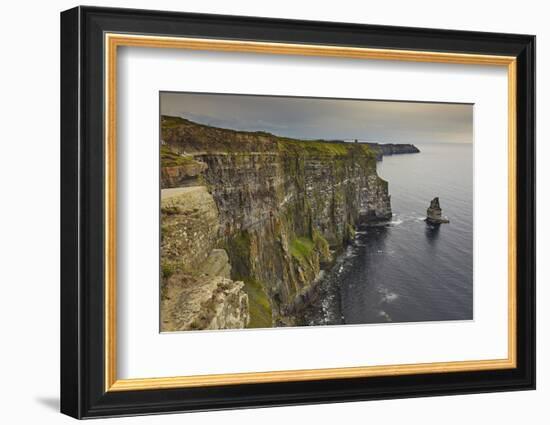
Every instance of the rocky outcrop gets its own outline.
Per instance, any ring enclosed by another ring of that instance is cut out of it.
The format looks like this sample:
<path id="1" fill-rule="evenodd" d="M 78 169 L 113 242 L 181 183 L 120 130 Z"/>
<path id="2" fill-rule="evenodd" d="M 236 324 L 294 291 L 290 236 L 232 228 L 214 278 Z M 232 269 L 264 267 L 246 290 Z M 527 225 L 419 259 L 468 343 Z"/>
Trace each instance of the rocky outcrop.
<path id="1" fill-rule="evenodd" d="M 442 216 L 442 210 L 441 210 L 438 197 L 436 197 L 430 202 L 430 206 L 427 210 L 427 218 L 424 220 L 429 224 L 434 225 L 438 225 L 444 223 L 449 223 L 449 221 L 446 217 Z"/>
<path id="2" fill-rule="evenodd" d="M 295 324 L 294 311 L 298 302 L 316 281 L 321 269 L 330 267 L 335 256 L 352 240 L 355 229 L 360 226 L 391 218 L 391 207 L 387 183 L 376 175 L 376 153 L 366 145 L 333 141 L 305 141 L 279 137 L 263 132 L 243 132 L 200 125 L 181 118 L 162 117 L 162 141 L 175 155 L 190 156 L 193 160 L 206 165 L 196 179 L 201 195 L 189 203 L 203 205 L 193 212 L 193 217 L 203 217 L 202 221 L 188 222 L 192 217 L 171 216 L 168 202 L 162 212 L 163 243 L 173 259 L 186 254 L 195 265 L 204 263 L 213 250 L 222 249 L 228 254 L 231 281 L 243 283 L 248 299 L 250 320 L 248 327 L 266 327 Z M 188 254 L 196 242 L 200 244 L 202 253 Z M 191 194 L 190 187 L 167 190 Z M 166 287 L 171 285 L 170 278 L 162 280 Z M 194 240 L 200 236 L 200 242 Z"/>
<path id="3" fill-rule="evenodd" d="M 184 154 L 179 154 L 173 151 L 167 145 L 161 145 L 161 162 L 163 165 L 161 168 L 161 186 L 164 188 L 171 188 L 197 185 L 200 174 L 206 170 L 207 166 L 205 163 L 195 160 L 192 156 Z"/>
<path id="4" fill-rule="evenodd" d="M 196 270 L 206 261 L 212 250 L 218 246 L 219 215 L 214 199 L 205 186 L 194 186 L 181 188 L 163 189 L 161 193 L 161 256 L 165 268 Z"/>
<path id="5" fill-rule="evenodd" d="M 420 153 L 420 151 L 417 147 L 412 144 L 398 144 L 388 143 L 384 144 L 376 143 L 365 143 L 376 152 L 378 161 L 382 160 L 383 156 L 402 154 Z"/>
<path id="6" fill-rule="evenodd" d="M 219 218 L 216 203 L 205 186 L 195 186 L 169 189 L 163 189 L 161 195 L 161 273 L 161 332 L 201 329 L 224 329 L 245 327 L 249 321 L 248 296 L 244 290 L 244 282 L 232 280 L 229 258 L 225 250 L 217 248 L 219 244 Z"/>
<path id="7" fill-rule="evenodd" d="M 166 290 L 161 300 L 161 331 L 165 332 L 189 330 L 220 329 L 234 329 L 246 327 L 249 321 L 248 298 L 244 290 L 244 282 L 236 282 L 221 276 L 197 275 L 177 273 L 168 278 L 166 284 Z"/>
<path id="8" fill-rule="evenodd" d="M 226 251 L 223 249 L 213 249 L 208 257 L 204 263 L 200 267 L 200 271 L 204 274 L 208 276 L 220 276 L 224 277 L 228 279 L 231 277 L 231 267 L 229 262 L 229 258 Z"/>

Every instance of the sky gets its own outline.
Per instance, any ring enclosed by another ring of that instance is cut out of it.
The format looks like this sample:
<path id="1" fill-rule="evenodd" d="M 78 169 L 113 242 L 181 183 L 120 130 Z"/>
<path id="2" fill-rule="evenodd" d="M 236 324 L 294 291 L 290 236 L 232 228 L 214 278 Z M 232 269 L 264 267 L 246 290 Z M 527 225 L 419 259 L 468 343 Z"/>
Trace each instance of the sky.
<path id="1" fill-rule="evenodd" d="M 304 139 L 353 140 L 387 143 L 472 143 L 473 135 L 473 106 L 469 104 L 454 104 L 314 98 L 212 94 L 163 92 L 160 96 L 160 106 L 161 114 L 182 117 L 202 124 L 245 131 L 265 131 L 276 135 Z"/>

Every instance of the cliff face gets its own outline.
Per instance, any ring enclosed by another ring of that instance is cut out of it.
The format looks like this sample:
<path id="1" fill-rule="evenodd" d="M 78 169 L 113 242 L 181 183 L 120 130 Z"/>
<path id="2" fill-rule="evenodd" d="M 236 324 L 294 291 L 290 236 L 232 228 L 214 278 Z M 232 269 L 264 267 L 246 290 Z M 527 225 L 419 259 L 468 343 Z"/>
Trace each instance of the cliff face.
<path id="1" fill-rule="evenodd" d="M 161 331 L 178 331 L 182 330 L 244 328 L 249 322 L 248 301 L 243 282 L 231 280 L 231 266 L 226 251 L 216 248 L 219 244 L 219 219 L 218 212 L 214 199 L 205 186 L 190 186 L 163 190 L 161 198 Z"/>
<path id="2" fill-rule="evenodd" d="M 321 269 L 328 267 L 336 254 L 353 238 L 354 230 L 360 225 L 391 218 L 391 208 L 387 185 L 376 173 L 376 153 L 366 145 L 340 142 L 304 141 L 278 137 L 265 133 L 239 132 L 200 125 L 179 118 L 162 117 L 163 158 L 161 176 L 163 189 L 184 183 L 185 188 L 163 190 L 161 260 L 164 268 L 170 262 L 180 263 L 178 256 L 185 256 L 187 270 L 202 266 L 213 250 L 221 250 L 228 255 L 229 278 L 235 289 L 242 281 L 242 289 L 247 298 L 248 308 L 239 308 L 240 315 L 249 314 L 240 323 L 247 321 L 249 327 L 266 327 L 296 324 L 293 313 L 318 276 Z M 185 198 L 193 191 L 201 192 L 202 205 L 194 214 L 201 218 L 192 226 L 183 225 L 188 215 L 170 213 L 168 193 L 178 192 L 180 205 L 198 204 Z M 182 280 L 173 274 L 162 280 L 166 294 Z M 179 167 L 177 184 L 168 167 Z M 186 164 L 174 164 L 180 157 L 195 163 L 192 167 Z M 181 229 L 191 227 L 196 230 L 184 234 Z"/>

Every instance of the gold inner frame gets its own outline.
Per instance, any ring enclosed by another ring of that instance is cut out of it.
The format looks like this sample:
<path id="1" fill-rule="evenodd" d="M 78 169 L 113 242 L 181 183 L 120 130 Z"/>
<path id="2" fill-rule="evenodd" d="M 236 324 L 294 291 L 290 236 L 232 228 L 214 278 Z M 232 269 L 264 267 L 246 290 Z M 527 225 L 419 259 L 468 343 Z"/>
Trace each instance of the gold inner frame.
<path id="1" fill-rule="evenodd" d="M 105 57 L 105 237 L 105 391 L 122 391 L 262 383 L 400 375 L 505 369 L 516 368 L 516 264 L 517 258 L 516 197 L 516 58 L 512 56 L 502 56 L 347 47 L 316 45 L 170 37 L 105 33 Z M 425 363 L 355 367 L 258 372 L 131 379 L 118 379 L 116 370 L 117 356 L 116 291 L 116 186 L 116 150 L 117 48 L 121 46 L 239 52 L 348 58 L 480 65 L 490 65 L 507 67 L 508 77 L 508 357 L 503 359 Z"/>

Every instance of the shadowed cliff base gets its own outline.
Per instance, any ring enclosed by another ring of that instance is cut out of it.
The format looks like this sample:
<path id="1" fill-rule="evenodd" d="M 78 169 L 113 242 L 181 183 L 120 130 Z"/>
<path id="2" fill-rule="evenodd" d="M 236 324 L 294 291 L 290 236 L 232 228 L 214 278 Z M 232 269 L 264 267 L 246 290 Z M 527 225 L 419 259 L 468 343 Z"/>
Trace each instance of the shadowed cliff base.
<path id="1" fill-rule="evenodd" d="M 301 324 L 297 313 L 310 299 L 323 271 L 329 271 L 338 257 L 353 240 L 356 229 L 366 224 L 388 220 L 392 216 L 388 186 L 376 173 L 376 163 L 379 152 L 364 143 L 348 143 L 340 141 L 302 140 L 280 137 L 264 132 L 244 132 L 205 126 L 182 118 L 161 116 L 161 331 L 250 327 L 295 326 Z"/>

